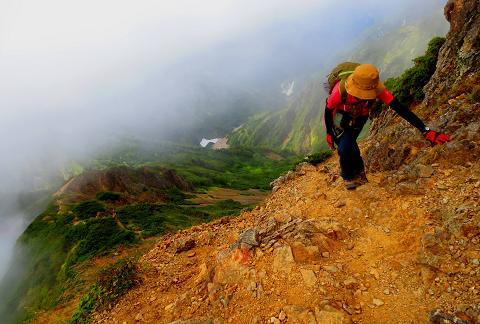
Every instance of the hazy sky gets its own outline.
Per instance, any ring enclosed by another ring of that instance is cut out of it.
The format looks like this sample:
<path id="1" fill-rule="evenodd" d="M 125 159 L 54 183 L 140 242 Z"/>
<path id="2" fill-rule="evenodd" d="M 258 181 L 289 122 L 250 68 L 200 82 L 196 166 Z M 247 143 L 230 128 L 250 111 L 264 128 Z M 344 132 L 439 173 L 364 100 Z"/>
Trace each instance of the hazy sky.
<path id="1" fill-rule="evenodd" d="M 260 80 L 274 83 L 280 93 L 279 84 L 282 78 L 305 72 L 306 68 L 313 69 L 335 53 L 336 45 L 358 35 L 363 27 L 390 16 L 414 3 L 412 0 L 397 2 L 366 0 L 343 2 L 328 0 L 321 1 L 303 0 L 209 0 L 205 1 L 185 0 L 168 1 L 152 0 L 133 1 L 117 0 L 76 1 L 62 0 L 0 0 L 0 148 L 3 154 L 0 164 L 0 183 L 17 182 L 16 174 L 22 165 L 26 169 L 45 158 L 85 152 L 105 138 L 125 129 L 132 132 L 149 127 L 167 127 L 189 117 L 184 113 L 194 105 L 200 85 L 246 89 L 254 89 Z"/>
<path id="2" fill-rule="evenodd" d="M 269 87 L 281 91 L 280 83 L 291 78 L 317 72 L 334 60 L 336 51 L 345 48 L 368 26 L 393 17 L 419 15 L 441 5 L 444 0 L 417 0 L 395 1 L 363 0 L 349 1 L 327 0 L 322 1 L 304 0 L 177 0 L 173 1 L 151 0 L 132 1 L 122 0 L 0 0 L 0 153 L 0 193 L 31 188 L 33 177 L 40 172 L 55 170 L 63 160 L 87 155 L 94 148 L 120 134 L 139 134 L 148 129 L 168 130 L 189 120 L 189 113 L 208 88 L 212 95 L 248 91 L 262 92 Z M 21 229 L 17 220 L 8 230 L 7 220 L 15 216 L 1 214 L 0 227 L 4 227 L 2 237 L 15 237 Z M 0 260 L 5 260 L 5 253 L 0 248 Z M 3 270 L 0 263 L 0 277 Z"/>

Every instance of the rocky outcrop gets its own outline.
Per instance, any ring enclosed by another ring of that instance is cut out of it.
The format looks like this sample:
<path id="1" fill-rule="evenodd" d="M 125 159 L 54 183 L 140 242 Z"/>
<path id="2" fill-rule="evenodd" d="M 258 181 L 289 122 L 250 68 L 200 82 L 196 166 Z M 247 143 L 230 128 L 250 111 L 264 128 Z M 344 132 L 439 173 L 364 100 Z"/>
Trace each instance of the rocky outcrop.
<path id="1" fill-rule="evenodd" d="M 463 92 L 474 84 L 478 84 L 480 68 L 480 26 L 480 2 L 477 0 L 449 0 L 445 8 L 445 15 L 451 26 L 445 43 L 440 52 L 436 71 L 430 81 L 425 88 L 426 97 L 424 102 L 431 104 L 441 98 L 445 99 L 444 94 L 449 93 L 452 89 L 460 87 L 459 91 Z"/>
<path id="2" fill-rule="evenodd" d="M 84 200 L 94 198 L 96 193 L 109 191 L 123 194 L 128 201 L 128 196 L 135 196 L 136 200 L 146 201 L 163 199 L 163 191 L 174 188 L 184 191 L 192 190 L 192 186 L 188 183 L 174 171 L 169 169 L 165 169 L 155 170 L 147 167 L 136 169 L 125 167 L 115 167 L 103 170 L 94 170 L 88 171 L 68 181 L 55 195 L 65 201 L 73 201 Z"/>

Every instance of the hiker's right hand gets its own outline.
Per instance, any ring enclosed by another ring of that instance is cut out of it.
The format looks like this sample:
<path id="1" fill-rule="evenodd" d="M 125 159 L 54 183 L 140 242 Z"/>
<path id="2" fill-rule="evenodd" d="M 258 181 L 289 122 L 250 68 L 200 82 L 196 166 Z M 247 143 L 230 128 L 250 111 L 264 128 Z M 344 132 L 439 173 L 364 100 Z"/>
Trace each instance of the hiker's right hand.
<path id="1" fill-rule="evenodd" d="M 326 138 L 328 145 L 331 148 L 329 149 L 335 150 L 335 147 L 333 138 L 331 134 L 327 134 Z"/>
<path id="2" fill-rule="evenodd" d="M 432 130 L 430 130 L 424 133 L 424 137 L 432 144 L 434 145 L 437 144 L 442 144 L 446 143 L 450 141 L 450 138 L 445 134 L 440 132 L 436 132 Z"/>

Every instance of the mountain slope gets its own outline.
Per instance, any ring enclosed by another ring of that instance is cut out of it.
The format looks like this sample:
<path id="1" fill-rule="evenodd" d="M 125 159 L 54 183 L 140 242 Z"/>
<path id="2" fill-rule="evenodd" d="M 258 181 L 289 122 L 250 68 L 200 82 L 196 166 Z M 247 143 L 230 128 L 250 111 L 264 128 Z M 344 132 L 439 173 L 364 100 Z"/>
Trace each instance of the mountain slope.
<path id="1" fill-rule="evenodd" d="M 473 174 L 480 175 L 478 164 L 470 169 L 454 168 L 455 177 L 449 176 L 450 168 L 435 166 L 434 174 L 423 179 L 433 183 L 442 183 L 443 188 L 431 188 L 428 196 L 414 192 L 404 193 L 382 186 L 387 173 L 370 174 L 370 183 L 354 192 L 345 192 L 342 181 L 335 180 L 336 161 L 332 159 L 320 168 L 304 167 L 287 181 L 279 185 L 277 191 L 260 207 L 235 219 L 202 225 L 161 240 L 141 259 L 142 283 L 131 291 L 111 310 L 98 314 L 94 321 L 98 323 L 136 320 L 143 323 L 156 323 L 160 322 L 193 323 L 204 321 L 220 322 L 223 318 L 238 323 L 264 323 L 272 317 L 286 318 L 288 323 L 325 323 L 329 320 L 339 323 L 358 322 L 423 323 L 428 321 L 429 312 L 437 308 L 453 311 L 458 304 L 466 305 L 462 314 L 480 314 L 469 308 L 478 301 L 478 289 L 471 289 L 480 278 L 478 270 L 478 234 L 459 243 L 459 237 L 452 237 L 446 228 L 438 226 L 438 206 L 448 201 L 450 212 L 467 205 L 462 212 L 474 212 L 478 182 L 468 182 Z M 197 246 L 187 253 L 174 254 L 175 243 L 193 239 Z M 259 246 L 249 238 L 239 239 L 240 233 L 250 227 L 256 229 Z"/>
<path id="2" fill-rule="evenodd" d="M 141 282 L 110 309 L 97 311 L 93 320 L 99 324 L 119 321 L 193 323 L 209 322 L 262 323 L 478 323 L 480 319 L 479 295 L 480 267 L 480 210 L 478 204 L 480 197 L 480 105 L 473 87 L 467 88 L 453 76 L 464 78 L 465 64 L 456 64 L 447 76 L 436 72 L 429 84 L 448 82 L 459 85 L 438 97 L 435 105 L 420 104 L 415 111 L 428 118 L 429 124 L 438 129 L 444 128 L 452 137 L 452 141 L 444 145 L 432 147 L 411 127 L 389 112 L 383 112 L 372 127 L 375 135 L 364 142 L 362 148 L 368 168 L 370 182 L 354 191 L 346 191 L 339 176 L 334 156 L 319 166 L 303 165 L 273 183 L 273 193 L 261 206 L 234 219 L 224 219 L 192 228 L 160 240 L 152 250 L 143 256 L 139 263 Z M 457 0 L 452 28 L 441 51 L 445 53 L 455 52 L 455 44 L 463 44 L 470 29 L 480 26 L 480 5 L 477 0 Z M 476 80 L 480 77 L 477 62 L 467 63 L 469 79 Z M 178 247 L 190 239 L 196 243 L 185 252 L 178 252 Z M 437 72 L 451 65 L 451 60 L 441 59 L 437 66 Z"/>
<path id="3" fill-rule="evenodd" d="M 275 112 L 267 112 L 253 116 L 241 127 L 228 136 L 229 144 L 233 145 L 260 146 L 278 149 L 284 149 L 303 154 L 328 148 L 324 139 L 325 133 L 322 118 L 324 104 L 327 94 L 324 88 L 323 84 L 329 71 L 322 71 L 319 76 L 305 82 L 305 87 L 290 103 L 285 109 Z M 382 76 L 386 78 L 397 75 L 410 66 L 413 58 L 423 53 L 426 45 L 432 37 L 445 34 L 448 25 L 441 17 L 441 11 L 439 10 L 430 16 L 398 24 L 390 23 L 383 23 L 375 26 L 365 32 L 365 36 L 361 37 L 358 42 L 348 54 L 340 55 L 337 61 L 350 60 L 375 64 L 383 71 Z"/>
<path id="4" fill-rule="evenodd" d="M 443 18 L 443 10 L 439 7 L 435 12 L 420 19 L 409 19 L 408 16 L 401 20 L 400 24 L 392 22 L 387 22 L 373 27 L 365 31 L 362 36 L 357 41 L 358 45 L 347 56 L 349 61 L 367 62 L 376 65 L 381 72 L 383 78 L 385 79 L 399 75 L 406 69 L 411 66 L 413 58 L 423 54 L 425 47 L 429 40 L 437 36 L 444 36 L 448 30 L 448 24 Z"/>
<path id="5" fill-rule="evenodd" d="M 320 126 L 322 122 L 321 118 L 322 116 L 320 107 L 325 99 L 325 94 L 322 84 L 320 80 L 310 81 L 306 86 L 292 101 L 286 108 L 276 112 L 268 112 L 254 116 L 246 123 L 232 133 L 228 138 L 228 143 L 233 146 L 267 147 L 305 153 L 313 149 L 321 149 L 324 131 Z"/>

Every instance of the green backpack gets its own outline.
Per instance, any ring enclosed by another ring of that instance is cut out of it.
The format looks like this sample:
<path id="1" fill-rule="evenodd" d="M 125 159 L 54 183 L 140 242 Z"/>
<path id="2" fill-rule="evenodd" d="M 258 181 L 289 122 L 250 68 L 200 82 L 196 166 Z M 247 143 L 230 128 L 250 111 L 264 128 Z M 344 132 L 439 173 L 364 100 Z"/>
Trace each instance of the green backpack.
<path id="1" fill-rule="evenodd" d="M 355 68 L 361 64 L 347 61 L 339 64 L 330 72 L 327 79 L 326 89 L 330 95 L 333 90 L 334 86 L 340 81 L 340 93 L 342 97 L 342 102 L 345 103 L 347 95 L 345 84 L 347 78 L 354 72 Z"/>

